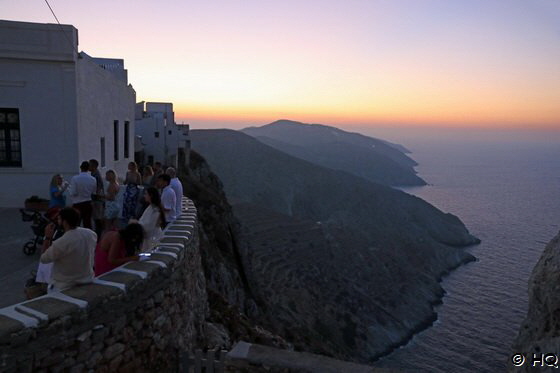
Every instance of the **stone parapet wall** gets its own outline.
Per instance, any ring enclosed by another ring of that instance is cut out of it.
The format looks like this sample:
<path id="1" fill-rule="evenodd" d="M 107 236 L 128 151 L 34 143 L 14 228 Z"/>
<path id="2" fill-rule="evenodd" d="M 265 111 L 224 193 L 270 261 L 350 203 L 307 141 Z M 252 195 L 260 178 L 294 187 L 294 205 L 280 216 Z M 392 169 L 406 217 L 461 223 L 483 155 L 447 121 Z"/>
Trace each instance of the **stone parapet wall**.
<path id="1" fill-rule="evenodd" d="M 184 198 L 182 215 L 167 227 L 162 238 L 154 250 L 149 260 L 138 262 L 130 262 L 97 278 L 94 283 L 75 287 L 57 294 L 50 294 L 5 308 L 0 309 L 0 372 L 122 372 L 177 371 L 180 352 L 192 350 L 201 336 L 204 321 L 208 314 L 206 287 L 199 249 L 197 211 L 192 201 Z"/>
<path id="2" fill-rule="evenodd" d="M 247 343 L 240 340 L 235 346 L 227 355 L 226 360 L 226 373 L 337 373 L 341 372 L 356 373 L 396 373 L 396 371 L 340 360 L 325 356 L 304 352 L 300 352 L 285 350 L 263 345 Z"/>

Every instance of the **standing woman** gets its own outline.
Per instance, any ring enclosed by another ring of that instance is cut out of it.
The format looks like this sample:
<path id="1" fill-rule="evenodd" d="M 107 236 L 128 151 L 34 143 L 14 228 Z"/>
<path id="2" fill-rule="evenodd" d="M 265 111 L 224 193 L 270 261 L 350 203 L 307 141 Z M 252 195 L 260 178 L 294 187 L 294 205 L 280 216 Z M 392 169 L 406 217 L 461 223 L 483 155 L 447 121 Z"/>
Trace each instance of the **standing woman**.
<path id="1" fill-rule="evenodd" d="M 126 188 L 123 199 L 123 205 L 122 218 L 127 222 L 132 218 L 136 218 L 136 212 L 138 201 L 139 190 L 138 186 L 142 184 L 142 179 L 141 175 L 138 171 L 137 163 L 131 161 L 128 166 L 128 170 L 124 183 L 126 186 Z"/>
<path id="2" fill-rule="evenodd" d="M 153 170 L 151 166 L 148 165 L 143 168 L 143 170 L 142 181 L 145 188 L 147 188 L 152 185 L 152 179 L 154 175 L 154 174 Z"/>
<path id="3" fill-rule="evenodd" d="M 161 204 L 161 199 L 158 190 L 154 187 L 148 187 L 144 195 L 144 199 L 148 205 L 138 222 L 142 225 L 146 234 L 142 246 L 142 251 L 145 252 L 151 250 L 156 242 L 162 237 L 162 230 L 165 226 L 164 210 Z"/>
<path id="4" fill-rule="evenodd" d="M 57 207 L 64 208 L 66 204 L 66 197 L 64 193 L 68 187 L 68 182 L 64 182 L 62 176 L 59 174 L 55 174 L 51 180 L 49 193 L 50 197 L 49 208 Z"/>
<path id="5" fill-rule="evenodd" d="M 108 184 L 107 189 L 105 193 L 105 209 L 104 213 L 105 223 L 105 230 L 113 230 L 117 228 L 117 223 L 121 209 L 117 201 L 117 197 L 120 187 L 118 183 L 116 173 L 112 170 L 108 170 L 105 177 Z"/>

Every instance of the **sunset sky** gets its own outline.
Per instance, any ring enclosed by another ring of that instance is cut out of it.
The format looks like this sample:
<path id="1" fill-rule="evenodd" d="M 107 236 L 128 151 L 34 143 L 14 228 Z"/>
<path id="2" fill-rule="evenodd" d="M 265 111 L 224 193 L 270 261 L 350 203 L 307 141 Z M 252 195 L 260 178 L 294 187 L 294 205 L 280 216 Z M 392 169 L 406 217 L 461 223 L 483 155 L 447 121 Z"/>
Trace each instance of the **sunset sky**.
<path id="1" fill-rule="evenodd" d="M 241 127 L 268 123 L 281 118 L 343 126 L 425 126 L 547 128 L 560 129 L 560 0 L 293 0 L 271 1 L 256 0 L 188 1 L 174 0 L 96 1 L 48 0 L 62 24 L 73 24 L 79 31 L 80 49 L 93 56 L 123 58 L 138 100 L 173 102 L 177 119 L 195 127 Z M 44 0 L 0 0 L 0 19 L 50 23 L 55 21 Z"/>

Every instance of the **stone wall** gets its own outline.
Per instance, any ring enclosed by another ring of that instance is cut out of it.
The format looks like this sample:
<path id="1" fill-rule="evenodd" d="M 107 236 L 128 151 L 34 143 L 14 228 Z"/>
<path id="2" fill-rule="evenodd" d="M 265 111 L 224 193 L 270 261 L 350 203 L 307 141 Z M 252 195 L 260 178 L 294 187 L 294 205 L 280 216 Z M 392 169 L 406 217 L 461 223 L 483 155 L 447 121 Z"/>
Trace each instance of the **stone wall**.
<path id="1" fill-rule="evenodd" d="M 94 283 L 75 287 L 58 294 L 50 294 L 12 306 L 0 309 L 0 372 L 157 372 L 177 371 L 180 352 L 192 350 L 201 337 L 205 319 L 208 315 L 206 287 L 199 249 L 197 212 L 193 202 L 185 198 L 182 215 L 165 229 L 164 235 L 148 261 L 130 262 L 95 279 Z"/>

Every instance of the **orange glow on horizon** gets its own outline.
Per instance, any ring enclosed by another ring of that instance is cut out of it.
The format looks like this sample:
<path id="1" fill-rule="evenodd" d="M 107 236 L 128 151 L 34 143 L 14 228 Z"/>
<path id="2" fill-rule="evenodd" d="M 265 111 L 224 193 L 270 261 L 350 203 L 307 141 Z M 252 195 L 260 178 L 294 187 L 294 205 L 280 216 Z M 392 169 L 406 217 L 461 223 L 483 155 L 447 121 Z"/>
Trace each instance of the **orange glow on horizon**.
<path id="1" fill-rule="evenodd" d="M 184 1 L 170 0 L 155 9 L 149 2 L 115 1 L 83 2 L 59 0 L 52 4 L 61 22 L 74 25 L 79 31 L 80 49 L 93 56 L 123 58 L 130 82 L 136 91 L 138 101 L 173 102 L 178 121 L 200 125 L 222 122 L 224 127 L 265 124 L 281 118 L 343 126 L 359 125 L 422 126 L 454 127 L 560 129 L 560 34 L 558 30 L 560 2 L 553 0 L 528 1 L 524 0 L 437 0 L 426 2 L 414 0 L 353 1 L 327 0 L 319 7 L 311 0 L 268 2 L 249 0 L 242 2 L 200 2 L 195 5 Z M 33 2 L 9 0 L 2 7 L 2 16 L 9 20 L 55 23 L 47 6 Z"/>
<path id="2" fill-rule="evenodd" d="M 358 114 L 350 111 L 342 111 L 337 108 L 325 109 L 319 108 L 312 112 L 301 108 L 285 109 L 269 107 L 265 108 L 257 108 L 233 106 L 197 107 L 175 104 L 174 108 L 176 117 L 178 122 L 182 121 L 190 123 L 222 122 L 224 127 L 232 125 L 263 125 L 281 119 L 288 119 L 308 123 L 329 124 L 345 126 L 350 125 L 375 126 L 410 127 L 481 128 L 526 129 L 560 130 L 560 120 L 558 116 L 546 116 L 547 112 L 539 113 L 525 108 L 517 108 L 511 111 L 509 116 L 490 110 L 472 113 L 451 110 L 433 115 L 426 111 L 418 110 L 418 112 L 407 110 L 396 111 L 384 114 L 378 114 L 372 111 Z"/>

